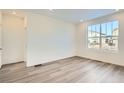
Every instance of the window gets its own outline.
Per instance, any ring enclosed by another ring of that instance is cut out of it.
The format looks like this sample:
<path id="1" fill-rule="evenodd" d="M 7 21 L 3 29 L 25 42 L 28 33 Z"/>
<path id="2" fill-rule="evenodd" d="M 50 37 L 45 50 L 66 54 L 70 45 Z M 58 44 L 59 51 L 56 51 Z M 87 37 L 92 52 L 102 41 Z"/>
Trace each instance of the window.
<path id="1" fill-rule="evenodd" d="M 100 24 L 90 25 L 88 27 L 88 48 L 93 48 L 98 49 L 102 48 L 100 49 L 111 50 L 118 50 L 118 44 L 119 30 L 119 22 L 117 21 L 114 21 L 105 23 Z"/>
<path id="2" fill-rule="evenodd" d="M 88 26 L 88 47 L 91 48 L 98 48 L 96 49 L 100 48 L 100 24 L 96 24 L 98 25 L 94 25 Z"/>

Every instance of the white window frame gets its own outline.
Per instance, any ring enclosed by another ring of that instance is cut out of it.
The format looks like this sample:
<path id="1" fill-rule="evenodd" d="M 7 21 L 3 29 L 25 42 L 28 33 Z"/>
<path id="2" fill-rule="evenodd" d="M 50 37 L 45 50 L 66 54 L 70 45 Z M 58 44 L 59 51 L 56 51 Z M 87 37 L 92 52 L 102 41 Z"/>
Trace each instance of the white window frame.
<path id="1" fill-rule="evenodd" d="M 111 20 L 98 23 L 88 24 L 87 27 L 87 44 L 86 44 L 88 49 L 100 50 L 107 51 L 105 50 L 109 51 L 113 51 L 118 52 L 119 50 L 119 42 L 120 28 L 120 24 L 119 20 L 115 19 L 117 20 Z M 112 22 L 115 22 L 113 21 L 118 21 L 118 37 L 117 35 L 118 39 L 118 46 L 117 44 L 118 48 L 117 50 L 105 49 L 102 48 L 102 43 L 101 30 L 101 24 Z M 100 39 L 99 43 L 100 41 L 99 48 L 89 48 L 88 43 L 88 38 L 89 40 L 88 33 L 88 26 L 97 25 L 100 24 L 100 36 L 99 39 Z"/>

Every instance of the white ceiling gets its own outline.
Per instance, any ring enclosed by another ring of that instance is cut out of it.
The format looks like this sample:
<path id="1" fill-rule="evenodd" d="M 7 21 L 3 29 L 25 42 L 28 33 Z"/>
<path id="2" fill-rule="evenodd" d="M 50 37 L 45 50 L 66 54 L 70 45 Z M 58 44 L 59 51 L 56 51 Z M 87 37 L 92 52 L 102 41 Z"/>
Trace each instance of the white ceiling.
<path id="1" fill-rule="evenodd" d="M 15 10 L 17 11 L 30 12 L 38 14 L 40 14 L 51 17 L 58 19 L 64 20 L 65 21 L 70 22 L 75 24 L 80 23 L 80 20 L 88 20 L 97 18 L 103 16 L 111 14 L 117 11 L 114 9 L 53 9 L 51 12 L 50 9 L 24 9 L 22 10 Z M 13 11 L 11 10 L 10 10 L 8 11 Z"/>
<path id="2" fill-rule="evenodd" d="M 35 9 L 37 10 L 33 9 L 35 10 L 31 9 L 33 10 L 23 10 L 26 11 L 31 12 L 44 15 L 55 18 L 59 19 L 73 23 L 75 23 L 75 24 L 80 22 L 80 20 L 88 20 L 103 16 L 108 15 L 117 11 L 114 9 L 54 9 L 51 11 L 48 9 Z"/>

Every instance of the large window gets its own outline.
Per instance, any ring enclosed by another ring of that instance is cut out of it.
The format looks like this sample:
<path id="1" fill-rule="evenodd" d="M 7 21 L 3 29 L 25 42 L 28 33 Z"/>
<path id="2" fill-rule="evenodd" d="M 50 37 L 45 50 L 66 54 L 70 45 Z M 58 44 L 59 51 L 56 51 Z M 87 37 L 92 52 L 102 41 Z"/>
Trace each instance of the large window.
<path id="1" fill-rule="evenodd" d="M 105 23 L 100 24 L 90 25 L 88 27 L 88 48 L 93 48 L 98 49 L 102 48 L 100 49 L 111 50 L 118 50 L 118 43 L 119 29 L 119 22 L 117 21 L 114 21 Z"/>

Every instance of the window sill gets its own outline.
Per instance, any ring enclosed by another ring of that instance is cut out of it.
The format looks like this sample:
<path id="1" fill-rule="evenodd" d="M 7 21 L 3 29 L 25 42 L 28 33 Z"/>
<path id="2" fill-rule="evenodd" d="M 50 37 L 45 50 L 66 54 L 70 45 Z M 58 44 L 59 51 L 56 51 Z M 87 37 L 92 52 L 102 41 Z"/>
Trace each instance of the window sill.
<path id="1" fill-rule="evenodd" d="M 101 49 L 91 48 L 87 48 L 88 50 L 93 51 L 101 52 L 106 53 L 118 53 L 120 51 L 118 50 L 113 50 Z"/>

